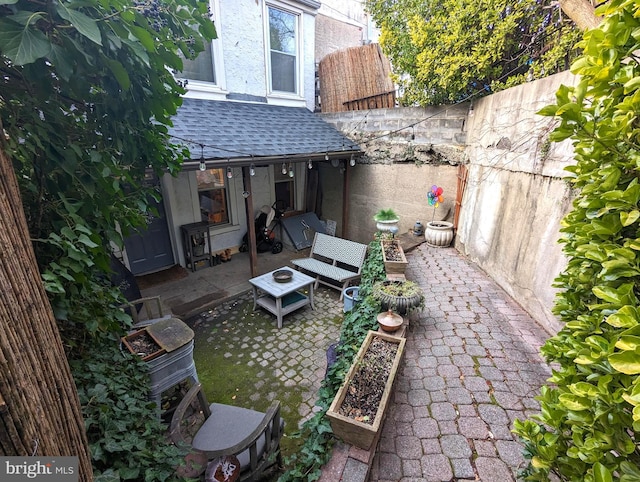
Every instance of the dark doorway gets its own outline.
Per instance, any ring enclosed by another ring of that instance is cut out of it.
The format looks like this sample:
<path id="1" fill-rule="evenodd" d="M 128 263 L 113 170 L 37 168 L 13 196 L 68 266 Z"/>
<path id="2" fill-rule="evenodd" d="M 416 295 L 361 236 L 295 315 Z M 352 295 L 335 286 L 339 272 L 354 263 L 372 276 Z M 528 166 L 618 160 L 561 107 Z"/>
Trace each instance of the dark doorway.
<path id="1" fill-rule="evenodd" d="M 125 240 L 125 246 L 129 263 L 129 269 L 135 275 L 140 275 L 173 266 L 174 259 L 164 206 L 161 198 L 159 202 L 152 200 L 151 203 L 157 210 L 157 216 L 150 216 L 147 220 L 147 228 L 138 230 L 137 234 L 132 235 Z M 158 178 L 149 178 L 147 182 L 159 187 Z"/>

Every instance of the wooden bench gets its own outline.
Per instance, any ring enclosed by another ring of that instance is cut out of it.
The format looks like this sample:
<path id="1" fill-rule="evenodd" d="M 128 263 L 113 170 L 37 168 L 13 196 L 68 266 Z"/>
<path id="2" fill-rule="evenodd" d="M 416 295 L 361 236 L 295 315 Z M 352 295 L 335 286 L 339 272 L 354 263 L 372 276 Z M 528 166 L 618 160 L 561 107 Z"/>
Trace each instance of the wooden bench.
<path id="1" fill-rule="evenodd" d="M 314 275 L 316 279 L 315 288 L 321 283 L 330 287 L 341 290 L 340 301 L 343 297 L 343 292 L 348 286 L 350 282 L 360 277 L 367 251 L 367 245 L 344 239 L 316 232 L 309 257 L 290 261 L 298 270 L 302 270 Z"/>

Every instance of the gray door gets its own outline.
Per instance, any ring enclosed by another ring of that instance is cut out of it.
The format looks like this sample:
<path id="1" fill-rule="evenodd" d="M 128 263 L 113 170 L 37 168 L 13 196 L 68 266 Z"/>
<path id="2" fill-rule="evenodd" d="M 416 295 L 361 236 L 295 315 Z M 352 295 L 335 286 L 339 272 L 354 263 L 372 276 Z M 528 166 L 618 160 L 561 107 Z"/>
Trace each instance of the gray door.
<path id="1" fill-rule="evenodd" d="M 156 271 L 173 266 L 174 260 L 169 233 L 168 225 L 162 200 L 157 203 L 153 202 L 157 209 L 157 216 L 150 216 L 147 220 L 147 229 L 141 228 L 137 233 L 125 239 L 125 248 L 126 248 L 130 271 L 135 275 L 139 275 Z"/>

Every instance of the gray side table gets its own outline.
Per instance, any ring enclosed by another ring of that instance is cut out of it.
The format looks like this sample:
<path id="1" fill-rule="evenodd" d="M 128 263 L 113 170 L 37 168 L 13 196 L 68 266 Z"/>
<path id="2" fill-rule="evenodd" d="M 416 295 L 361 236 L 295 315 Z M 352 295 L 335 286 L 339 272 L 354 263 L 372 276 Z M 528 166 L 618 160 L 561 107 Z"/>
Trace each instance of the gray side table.
<path id="1" fill-rule="evenodd" d="M 313 298 L 313 286 L 315 279 L 298 271 L 287 267 L 283 267 L 260 276 L 250 279 L 249 282 L 252 286 L 253 290 L 254 303 L 253 310 L 259 305 L 277 317 L 277 327 L 282 329 L 282 322 L 283 316 L 296 310 L 304 306 L 309 305 L 314 309 Z M 277 282 L 273 277 L 273 273 L 282 269 L 290 270 L 293 274 L 292 279 L 287 282 Z M 309 286 L 309 295 L 305 295 L 298 290 Z"/>

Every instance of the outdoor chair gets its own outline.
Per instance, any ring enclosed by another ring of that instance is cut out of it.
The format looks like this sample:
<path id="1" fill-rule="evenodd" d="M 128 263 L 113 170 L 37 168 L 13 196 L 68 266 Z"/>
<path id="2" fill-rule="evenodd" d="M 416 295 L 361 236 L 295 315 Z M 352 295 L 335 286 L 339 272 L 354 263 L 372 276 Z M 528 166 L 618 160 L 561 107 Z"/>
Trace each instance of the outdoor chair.
<path id="1" fill-rule="evenodd" d="M 137 330 L 145 327 L 164 319 L 175 318 L 174 314 L 166 313 L 162 306 L 162 303 L 159 296 L 154 296 L 150 297 L 145 297 L 129 301 L 120 307 L 131 316 L 133 321 L 132 328 Z"/>
<path id="2" fill-rule="evenodd" d="M 275 400 L 265 414 L 249 409 L 216 403 L 208 404 L 200 384 L 196 382 L 187 393 L 175 410 L 170 424 L 170 437 L 177 446 L 190 446 L 195 454 L 205 455 L 208 463 L 213 464 L 226 457 L 235 456 L 240 464 L 240 481 L 251 481 L 258 480 L 282 463 L 279 445 L 283 433 L 284 423 L 280 416 L 280 402 Z M 207 466 L 202 466 L 199 474 L 203 473 Z"/>

